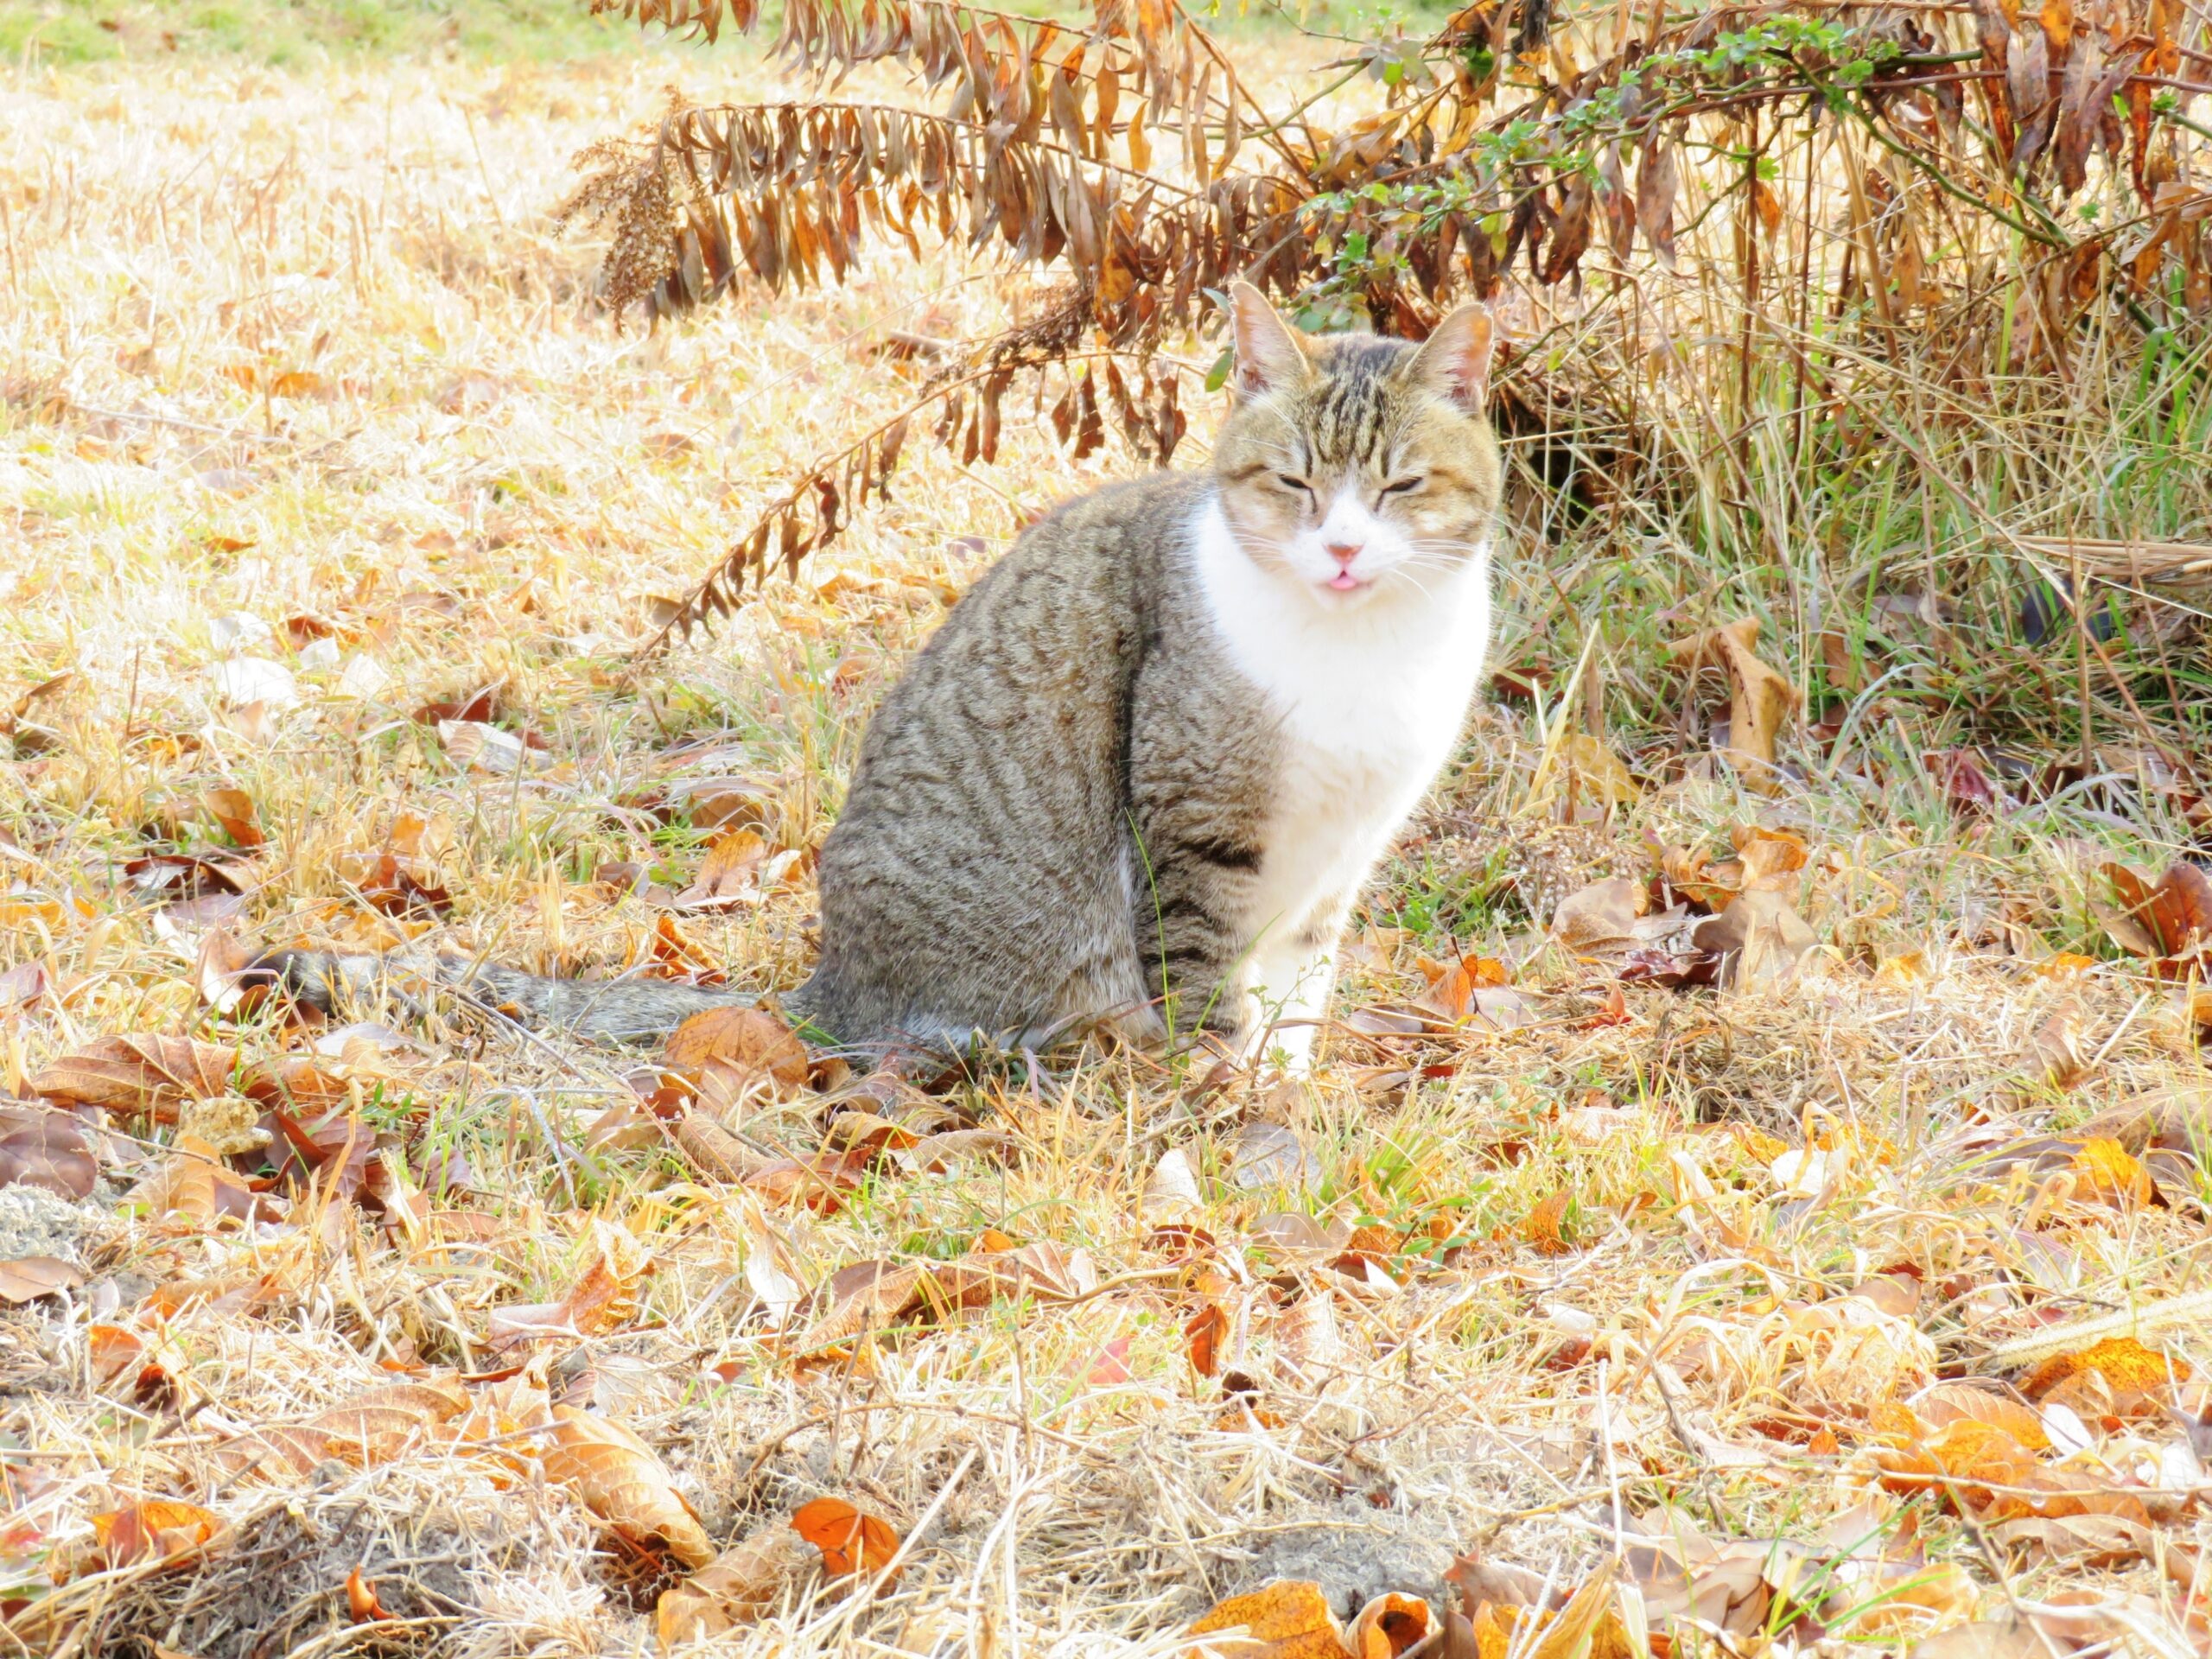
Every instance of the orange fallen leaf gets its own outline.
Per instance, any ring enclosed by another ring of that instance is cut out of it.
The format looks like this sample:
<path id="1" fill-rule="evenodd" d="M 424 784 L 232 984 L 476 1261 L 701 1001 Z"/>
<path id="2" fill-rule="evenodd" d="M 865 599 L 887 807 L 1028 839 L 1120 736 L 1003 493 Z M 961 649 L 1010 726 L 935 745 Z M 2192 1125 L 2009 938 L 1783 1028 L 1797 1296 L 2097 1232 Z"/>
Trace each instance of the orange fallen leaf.
<path id="1" fill-rule="evenodd" d="M 2076 1179 L 2075 1198 L 2101 1201 L 2118 1208 L 2145 1205 L 2153 1200 L 2156 1186 L 2146 1168 L 2116 1139 L 2099 1136 L 2086 1140 L 2075 1154 L 2071 1167 Z"/>
<path id="2" fill-rule="evenodd" d="M 372 1582 L 366 1578 L 361 1567 L 356 1565 L 348 1574 L 346 1587 L 349 1612 L 356 1624 L 380 1622 L 391 1617 L 381 1605 Z"/>
<path id="3" fill-rule="evenodd" d="M 2054 1357 L 2042 1363 L 2020 1386 L 2023 1393 L 2031 1399 L 2040 1399 L 2065 1379 L 2094 1370 L 2101 1373 L 2114 1392 L 2152 1389 L 2190 1379 L 2193 1371 L 2185 1361 L 2148 1348 L 2133 1337 L 2108 1338 L 2085 1350 Z"/>
<path id="4" fill-rule="evenodd" d="M 99 1566 L 111 1569 L 150 1561 L 178 1565 L 205 1554 L 227 1533 L 227 1525 L 210 1511 L 186 1501 L 147 1498 L 126 1508 L 92 1516 Z"/>
<path id="5" fill-rule="evenodd" d="M 1221 1358 L 1221 1347 L 1227 1336 L 1230 1324 L 1226 1312 L 1217 1304 L 1209 1303 L 1186 1321 L 1183 1332 L 1185 1352 L 1194 1370 L 1201 1376 L 1209 1377 L 1217 1375 Z"/>
<path id="6" fill-rule="evenodd" d="M 1406 1595 L 1389 1593 L 1374 1598 L 1361 1610 L 1346 1635 L 1345 1646 L 1353 1659 L 1395 1659 L 1425 1640 L 1430 1629 L 1430 1610 L 1426 1601 Z"/>
<path id="7" fill-rule="evenodd" d="M 762 898 L 757 878 L 770 853 L 766 840 L 751 830 L 737 830 L 721 837 L 711 845 L 695 880 L 674 901 L 678 907 L 689 910 L 718 910 L 759 904 Z"/>
<path id="8" fill-rule="evenodd" d="M 1211 1652 L 1242 1659 L 1343 1659 L 1347 1651 L 1342 1628 L 1318 1582 L 1281 1580 L 1259 1590 L 1220 1601 L 1189 1628 L 1192 1637 L 1242 1630 L 1243 1639 L 1206 1643 L 1184 1650 L 1190 1656 Z"/>
<path id="9" fill-rule="evenodd" d="M 1544 1254 L 1562 1254 L 1572 1249 L 1562 1235 L 1562 1226 L 1570 1196 L 1563 1188 L 1549 1194 L 1537 1204 L 1524 1219 L 1521 1228 L 1522 1236 Z"/>
<path id="10" fill-rule="evenodd" d="M 200 804 L 240 849 L 251 849 L 262 847 L 266 838 L 258 826 L 254 802 L 245 791 L 229 787 L 204 790 L 200 796 Z"/>
<path id="11" fill-rule="evenodd" d="M 889 1566 L 900 1548 L 900 1537 L 887 1522 L 840 1498 L 824 1496 L 803 1505 L 791 1517 L 792 1529 L 821 1552 L 824 1573 L 832 1577 L 859 1574 L 872 1580 Z"/>

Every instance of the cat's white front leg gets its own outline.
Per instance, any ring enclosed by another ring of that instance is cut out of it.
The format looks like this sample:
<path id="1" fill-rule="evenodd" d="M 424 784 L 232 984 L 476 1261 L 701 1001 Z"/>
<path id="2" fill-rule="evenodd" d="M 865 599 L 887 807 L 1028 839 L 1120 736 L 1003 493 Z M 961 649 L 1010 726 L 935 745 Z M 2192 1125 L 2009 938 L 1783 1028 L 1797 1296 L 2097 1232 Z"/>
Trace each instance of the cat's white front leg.
<path id="1" fill-rule="evenodd" d="M 1247 1061 L 1256 1062 L 1281 1054 L 1286 1070 L 1294 1076 L 1310 1075 L 1321 1024 L 1327 1018 L 1334 985 L 1333 935 L 1319 950 L 1263 952 L 1255 965 L 1253 1028 L 1247 1044 Z"/>

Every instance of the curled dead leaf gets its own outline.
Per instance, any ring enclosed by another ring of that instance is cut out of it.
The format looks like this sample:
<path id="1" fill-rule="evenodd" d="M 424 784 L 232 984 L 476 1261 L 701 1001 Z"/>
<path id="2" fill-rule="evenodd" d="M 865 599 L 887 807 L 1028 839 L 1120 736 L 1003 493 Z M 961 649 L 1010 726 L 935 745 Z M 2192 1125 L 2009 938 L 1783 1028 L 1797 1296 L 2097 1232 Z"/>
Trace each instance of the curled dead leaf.
<path id="1" fill-rule="evenodd" d="M 715 1554 L 696 1515 L 671 1484 L 669 1472 L 652 1449 L 621 1424 L 565 1406 L 552 1407 L 553 1436 L 542 1458 L 547 1479 L 570 1491 L 607 1528 L 638 1544 L 658 1543 L 695 1570 L 712 1561 Z"/>
<path id="2" fill-rule="evenodd" d="M 855 1575 L 872 1580 L 884 1572 L 897 1556 L 901 1542 L 898 1533 L 879 1516 L 862 1511 L 842 1498 L 825 1497 L 810 1501 L 792 1515 L 791 1525 L 798 1536 L 819 1549 L 824 1573 L 832 1577 Z"/>
<path id="3" fill-rule="evenodd" d="M 1695 947 L 1721 958 L 1721 982 L 1733 988 L 1745 989 L 1785 982 L 1818 944 L 1817 937 L 1781 893 L 1766 889 L 1743 892 L 1721 913 L 1699 924 L 1691 937 Z"/>
<path id="4" fill-rule="evenodd" d="M 1777 793 L 1782 783 L 1777 766 L 1777 745 L 1782 727 L 1799 704 L 1796 688 L 1756 654 L 1760 623 L 1747 617 L 1665 646 L 1670 660 L 1693 672 L 1711 665 L 1724 669 L 1730 683 L 1731 707 L 1727 755 L 1737 766 L 1747 787 L 1764 794 Z"/>
<path id="5" fill-rule="evenodd" d="M 724 1551 L 688 1579 L 663 1592 L 656 1609 L 656 1628 L 664 1648 L 672 1649 L 683 1643 L 703 1640 L 754 1621 L 773 1606 L 786 1587 L 806 1570 L 814 1554 L 793 1527 L 779 1524 L 762 1528 Z"/>

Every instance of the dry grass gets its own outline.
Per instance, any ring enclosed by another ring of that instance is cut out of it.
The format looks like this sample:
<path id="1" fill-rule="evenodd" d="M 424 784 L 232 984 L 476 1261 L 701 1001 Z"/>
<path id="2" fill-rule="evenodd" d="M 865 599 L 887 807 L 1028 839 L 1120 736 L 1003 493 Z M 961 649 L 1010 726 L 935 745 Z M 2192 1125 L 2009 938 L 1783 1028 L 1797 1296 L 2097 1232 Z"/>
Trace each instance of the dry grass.
<path id="1" fill-rule="evenodd" d="M 1714 1537 L 1808 1536 L 1862 1500 L 1902 1527 L 1852 1424 L 1936 1357 L 1962 1369 L 2046 1319 L 2152 1305 L 2203 1285 L 2203 1178 L 2156 1207 L 1974 1168 L 1996 1145 L 2202 1071 L 2187 1016 L 2120 960 L 2052 976 L 2054 950 L 2106 951 L 2088 906 L 2081 836 L 2159 863 L 2182 834 L 2152 806 L 2063 800 L 1986 820 L 1961 815 L 1923 775 L 1819 772 L 1768 800 L 1696 764 L 1603 827 L 1564 826 L 1530 794 L 1545 733 L 1520 704 L 1479 715 L 1460 769 L 1371 902 L 1344 1003 L 1407 1001 L 1450 942 L 1515 959 L 1529 1024 L 1394 1042 L 1343 1029 L 1310 1090 L 1109 1056 L 899 1103 L 918 1126 L 975 1120 L 1011 1138 L 1005 1158 L 882 1163 L 836 1215 L 753 1208 L 666 1150 L 582 1151 L 633 1058 L 519 1037 L 456 1010 L 402 1026 L 419 1047 L 339 1055 L 369 1122 L 468 1155 L 481 1240 L 398 1243 L 365 1219 L 176 1231 L 105 1220 L 149 1142 L 118 1137 L 79 1242 L 92 1284 L 0 1321 L 8 1469 L 44 1476 L 4 1545 L 22 1584 L 82 1542 L 92 1515 L 154 1496 L 205 1503 L 237 1529 L 208 1561 L 74 1583 L 67 1651 L 570 1653 L 637 1650 L 658 1586 L 526 1452 L 512 1466 L 437 1446 L 279 1480 L 236 1477 L 214 1452 L 224 1435 L 306 1417 L 415 1366 L 490 1371 L 489 1310 L 556 1297 L 587 1259 L 594 1217 L 631 1230 L 654 1259 L 631 1315 L 590 1340 L 546 1344 L 555 1395 L 626 1422 L 655 1448 L 719 1546 L 835 1491 L 917 1533 L 897 1587 L 866 1605 L 810 1578 L 732 1645 L 763 1651 L 1159 1653 L 1216 1597 L 1275 1576 L 1433 1593 L 1453 1553 L 1473 1548 L 1572 1580 L 1611 1550 L 1613 1516 L 1670 1499 Z M 902 395 L 884 331 L 972 335 L 1027 297 L 950 255 L 826 296 L 753 296 L 652 338 L 616 335 L 583 306 L 591 255 L 544 232 L 571 152 L 652 106 L 671 73 L 710 94 L 728 67 L 633 58 L 496 73 L 410 65 L 284 73 L 224 66 L 10 77 L 0 165 L 7 247 L 0 436 L 0 697 L 71 672 L 35 716 L 55 738 L 0 769 L 0 965 L 42 963 L 53 989 L 6 1031 L 8 1084 L 105 1033 L 201 1031 L 262 1056 L 295 1041 L 268 1016 L 228 1029 L 194 989 L 195 916 L 162 911 L 121 870 L 149 846 L 219 846 L 200 792 L 245 790 L 266 833 L 238 929 L 263 941 L 395 937 L 346 887 L 345 863 L 417 813 L 454 905 L 437 941 L 557 971 L 625 969 L 647 952 L 658 913 L 590 880 L 619 860 L 688 880 L 702 836 L 649 801 L 683 779 L 741 776 L 772 845 L 810 848 L 832 818 L 867 712 L 944 604 L 1029 512 L 1127 464 L 1069 464 L 1027 423 L 997 470 L 970 474 L 933 451 L 805 582 L 772 585 L 721 640 L 620 683 L 647 597 L 681 589 L 784 471 Z M 1789 987 L 1739 994 L 1614 987 L 1605 968 L 1527 947 L 1528 919 L 1494 880 L 1501 848 L 1571 888 L 1607 860 L 1641 869 L 1640 834 L 1704 844 L 1749 817 L 1800 831 L 1819 855 L 1793 895 L 1825 946 Z M 765 1240 L 806 1286 L 856 1261 L 955 1256 L 989 1230 L 1056 1246 L 1097 1294 L 1009 1302 L 796 1366 L 761 1302 Z M 1925 1500 L 1910 1507 L 1930 1562 L 1970 1573 L 1986 1610 L 2076 1589 L 2141 1599 L 2140 1652 L 2178 1653 L 2188 1574 L 2136 1558 L 2109 1572 L 1999 1546 Z M 262 1282 L 149 1328 L 174 1393 L 134 1400 L 94 1384 L 88 1332 L 159 1284 Z M 773 989 L 804 972 L 810 899 L 803 880 L 754 909 L 683 925 L 734 981 Z M 467 771 L 410 711 L 493 683 L 553 764 L 524 776 Z M 1217 1245 L 1204 1270 L 1256 1409 L 1192 1372 L 1168 1218 L 1203 1226 Z M 1925 1275 L 1918 1313 L 1850 1352 L 1801 1332 L 1854 1283 L 1903 1264 Z M 1344 1273 L 1269 1230 L 1283 1211 L 1410 1236 L 1390 1274 Z M 281 663 L 300 698 L 257 714 L 226 707 L 210 668 L 238 655 Z M 804 1091 L 744 1118 L 756 1146 L 807 1154 L 822 1142 L 826 1102 Z M 1533 549 L 1507 577 L 1510 657 L 1565 592 Z M 1972 1605 L 1839 1623 L 1834 1650 L 1894 1649 Z M 2175 1433 L 2150 1419 L 2104 1434 L 2082 1465 L 2135 1474 Z M 2034 1044 L 2056 1021 L 2073 1030 L 2084 1078 L 2057 1089 Z M 399 1624 L 351 1623 L 343 1582 L 359 1566 Z M 1658 670 L 1630 631 L 1615 639 L 1617 702 Z M 1179 1215 L 1155 1172 L 1177 1150 L 1199 1178 L 1198 1210 Z M 2170 1563 L 2208 1540 L 2189 1501 L 2161 1512 Z M 1827 1184 L 1789 1190 L 1784 1146 L 1825 1152 Z M 2159 1339 L 2202 1368 L 2212 1349 L 2186 1327 Z M 1270 1163 L 1268 1124 L 1291 1131 L 1303 1163 Z M 329 642 L 297 649 L 289 618 L 330 623 Z M 1564 1192 L 1564 1240 L 1528 1218 Z"/>

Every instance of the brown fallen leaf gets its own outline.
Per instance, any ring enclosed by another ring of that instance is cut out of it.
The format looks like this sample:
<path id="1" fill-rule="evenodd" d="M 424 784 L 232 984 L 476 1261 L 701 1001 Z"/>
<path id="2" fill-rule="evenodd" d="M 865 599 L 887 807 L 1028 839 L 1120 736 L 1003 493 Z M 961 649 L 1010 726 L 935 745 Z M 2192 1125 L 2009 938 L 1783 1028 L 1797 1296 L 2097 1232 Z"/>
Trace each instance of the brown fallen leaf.
<path id="1" fill-rule="evenodd" d="M 179 1103 L 188 1098 L 219 1098 L 231 1093 L 240 1064 L 237 1051 L 179 1037 L 144 1034 L 104 1037 L 44 1068 L 32 1081 L 33 1092 L 52 1099 L 102 1106 L 174 1122 Z"/>
<path id="2" fill-rule="evenodd" d="M 1476 1549 L 1459 1555 L 1443 1575 L 1446 1581 L 1459 1589 L 1464 1605 L 1471 1609 L 1486 1603 L 1503 1608 L 1562 1605 L 1565 1589 L 1555 1588 L 1548 1602 L 1544 1578 L 1529 1569 L 1509 1563 L 1485 1560 Z"/>
<path id="3" fill-rule="evenodd" d="M 2000 1544 L 2036 1548 L 2050 1560 L 2080 1567 L 2115 1568 L 2150 1556 L 2152 1551 L 2152 1530 L 2146 1523 L 2126 1516 L 2098 1513 L 2057 1516 L 2024 1516 L 1999 1522 L 1990 1529 L 1992 1537 Z"/>
<path id="4" fill-rule="evenodd" d="M 1649 894 L 1643 884 L 1626 877 L 1611 878 L 1590 884 L 1560 899 L 1550 923 L 1550 931 L 1568 949 L 1580 952 L 1632 943 L 1635 938 L 1634 923 L 1649 908 Z"/>
<path id="5" fill-rule="evenodd" d="M 592 1248 L 576 1279 L 556 1301 L 543 1304 L 510 1304 L 493 1309 L 488 1318 L 486 1340 L 493 1347 L 513 1348 L 541 1338 L 593 1336 L 617 1324 L 638 1281 L 652 1268 L 652 1259 L 645 1246 L 626 1228 L 604 1220 L 594 1220 Z"/>
<path id="6" fill-rule="evenodd" d="M 743 1182 L 764 1170 L 771 1160 L 756 1152 L 704 1112 L 687 1113 L 676 1126 L 674 1137 L 678 1148 L 701 1174 L 711 1179 L 726 1182 Z"/>
<path id="7" fill-rule="evenodd" d="M 2102 1110 L 2081 1124 L 2073 1133 L 2085 1138 L 2112 1138 L 2139 1157 L 2150 1149 L 2170 1149 L 2202 1156 L 2212 1153 L 2212 1089 L 2196 1083 L 2149 1090 Z"/>
<path id="8" fill-rule="evenodd" d="M 2080 1083 L 2088 1075 L 2090 1050 L 2083 1032 L 2084 1011 L 2078 1002 L 2069 999 L 2055 1010 L 2030 1036 L 2022 1057 L 2024 1069 L 2054 1089 L 2069 1090 Z"/>
<path id="9" fill-rule="evenodd" d="M 41 1187 L 71 1199 L 82 1199 L 91 1193 L 98 1179 L 99 1163 L 84 1122 L 71 1113 L 29 1105 L 0 1104 L 0 1187 L 17 1183 Z"/>
<path id="10" fill-rule="evenodd" d="M 242 790 L 225 787 L 205 790 L 200 795 L 200 804 L 239 848 L 249 850 L 262 847 L 266 838 L 258 825 L 256 808 L 251 797 Z"/>
<path id="11" fill-rule="evenodd" d="M 435 863 L 423 857 L 388 850 L 378 853 L 346 853 L 338 856 L 333 867 L 340 880 L 359 895 L 361 902 L 381 915 L 395 918 L 441 916 L 452 907 L 452 894 L 442 885 Z"/>
<path id="12" fill-rule="evenodd" d="M 19 1304 L 80 1287 L 86 1281 L 82 1269 L 57 1257 L 36 1255 L 0 1262 L 0 1299 L 12 1304 Z"/>
<path id="13" fill-rule="evenodd" d="M 553 1435 L 542 1457 L 547 1480 L 569 1490 L 610 1529 L 639 1545 L 658 1543 L 687 1566 L 696 1570 L 712 1560 L 715 1554 L 696 1513 L 671 1484 L 668 1471 L 651 1448 L 624 1426 L 567 1406 L 552 1407 Z"/>
<path id="14" fill-rule="evenodd" d="M 863 1511 L 842 1498 L 825 1497 L 810 1501 L 793 1514 L 791 1523 L 798 1536 L 819 1549 L 824 1573 L 830 1577 L 857 1575 L 872 1580 L 892 1564 L 902 1542 L 897 1532 L 879 1517 Z"/>
<path id="15" fill-rule="evenodd" d="M 145 1338 L 128 1328 L 112 1324 L 95 1323 L 87 1329 L 87 1351 L 92 1372 L 96 1382 L 103 1388 L 137 1367 L 145 1351 Z"/>
<path id="16" fill-rule="evenodd" d="M 51 989 L 50 978 L 43 963 L 35 961 L 25 961 L 0 973 L 0 1015 L 35 1008 Z"/>
<path id="17" fill-rule="evenodd" d="M 2164 977 L 2183 979 L 2202 976 L 2212 953 L 2212 875 L 2202 867 L 2184 861 L 2174 863 L 2154 882 L 2145 872 L 2114 861 L 2101 868 L 2120 907 L 2116 912 L 2092 900 L 2107 931 L 2126 950 L 2151 961 L 2155 972 Z"/>
<path id="18" fill-rule="evenodd" d="M 683 1643 L 702 1640 L 756 1620 L 775 1605 L 787 1586 L 806 1571 L 816 1553 L 791 1526 L 772 1525 L 762 1528 L 727 1549 L 689 1579 L 663 1592 L 656 1608 L 656 1629 L 663 1647 L 671 1650 Z"/>
<path id="19" fill-rule="evenodd" d="M 712 844 L 694 881 L 675 898 L 675 906 L 685 910 L 721 910 L 755 905 L 763 901 L 759 876 L 770 855 L 766 842 L 753 830 L 741 829 L 723 836 Z"/>
<path id="20" fill-rule="evenodd" d="M 1796 688 L 1756 655 L 1760 623 L 1748 617 L 1665 646 L 1672 661 L 1693 672 L 1711 665 L 1726 670 L 1732 695 L 1727 755 L 1737 766 L 1747 787 L 1764 794 L 1777 793 L 1782 785 L 1776 754 L 1779 730 L 1798 705 Z"/>
<path id="21" fill-rule="evenodd" d="M 705 1009 L 685 1019 L 666 1039 L 662 1058 L 666 1066 L 684 1071 L 702 1071 L 712 1066 L 728 1068 L 734 1083 L 763 1075 L 785 1091 L 804 1087 L 809 1077 L 809 1059 L 804 1045 L 783 1021 L 759 1008 L 728 1007 Z"/>
<path id="22" fill-rule="evenodd" d="M 471 1409 L 470 1398 L 454 1382 L 409 1379 L 373 1387 L 298 1424 L 272 1425 L 223 1441 L 216 1449 L 219 1459 L 234 1472 L 305 1476 L 331 1460 L 365 1468 L 397 1459 Z"/>
<path id="23" fill-rule="evenodd" d="M 1633 804 L 1642 798 L 1642 791 L 1627 766 L 1601 738 L 1580 730 L 1565 736 L 1559 749 L 1560 769 L 1568 788 L 1579 798 L 1606 809 Z"/>
<path id="24" fill-rule="evenodd" d="M 180 1135 L 171 1155 L 162 1166 L 135 1185 L 126 1196 L 127 1203 L 144 1206 L 148 1217 L 200 1224 L 220 1219 L 252 1220 L 268 1214 L 263 1200 L 233 1176 L 213 1147 L 190 1135 Z"/>
<path id="25" fill-rule="evenodd" d="M 1720 957 L 1722 983 L 1740 989 L 1778 983 L 1789 979 L 1802 959 L 1817 946 L 1818 938 L 1779 892 L 1761 890 L 1742 893 L 1720 913 L 1698 925 L 1691 938 L 1695 948 Z"/>

